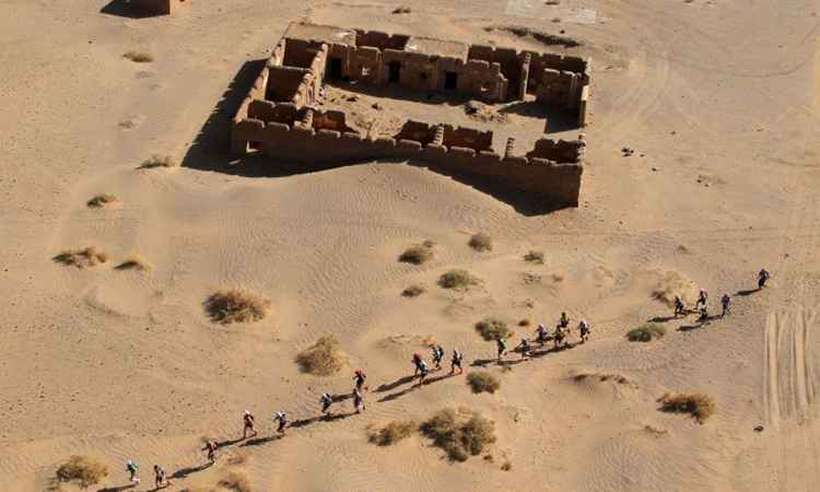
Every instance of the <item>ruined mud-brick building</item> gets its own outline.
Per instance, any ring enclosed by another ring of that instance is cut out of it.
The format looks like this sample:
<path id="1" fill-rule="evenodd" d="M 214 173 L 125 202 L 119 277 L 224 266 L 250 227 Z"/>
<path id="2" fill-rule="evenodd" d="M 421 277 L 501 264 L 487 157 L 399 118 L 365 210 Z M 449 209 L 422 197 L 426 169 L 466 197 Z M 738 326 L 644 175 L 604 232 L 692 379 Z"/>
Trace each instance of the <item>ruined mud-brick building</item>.
<path id="1" fill-rule="evenodd" d="M 131 0 L 130 5 L 136 10 L 143 13 L 154 15 L 168 15 L 172 14 L 181 6 L 191 0 Z"/>
<path id="2" fill-rule="evenodd" d="M 233 120 L 231 150 L 240 155 L 256 149 L 276 158 L 298 163 L 308 171 L 351 162 L 380 158 L 405 158 L 424 162 L 430 169 L 451 175 L 481 178 L 504 188 L 533 194 L 552 206 L 577 206 L 583 165 L 584 142 L 542 138 L 523 156 L 515 151 L 513 138 L 508 139 L 503 155 L 493 151 L 493 133 L 435 122 L 406 121 L 400 132 L 390 138 L 367 138 L 347 125 L 345 112 L 321 109 L 322 84 L 339 80 L 379 86 L 394 85 L 415 91 L 439 91 L 445 94 L 474 97 L 489 103 L 534 99 L 536 103 L 575 114 L 579 126 L 584 126 L 589 94 L 589 65 L 587 60 L 577 57 L 464 44 L 460 42 L 308 24 L 291 24 L 253 85 Z"/>

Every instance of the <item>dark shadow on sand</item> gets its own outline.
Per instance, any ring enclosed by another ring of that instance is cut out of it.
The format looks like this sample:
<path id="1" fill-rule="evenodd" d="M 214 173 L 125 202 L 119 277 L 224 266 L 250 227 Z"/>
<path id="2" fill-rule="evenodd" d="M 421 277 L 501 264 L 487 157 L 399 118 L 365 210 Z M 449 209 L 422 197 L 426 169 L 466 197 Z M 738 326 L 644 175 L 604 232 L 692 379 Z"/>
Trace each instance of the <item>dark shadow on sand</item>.
<path id="1" fill-rule="evenodd" d="M 298 428 L 306 427 L 319 422 L 332 422 L 345 419 L 356 414 L 355 411 L 348 413 L 343 413 L 323 415 L 312 417 L 310 418 L 298 419 L 291 423 L 289 427 Z"/>
<path id="2" fill-rule="evenodd" d="M 131 483 L 126 485 L 121 486 L 109 487 L 98 489 L 98 492 L 120 492 L 137 488 L 138 484 Z"/>
<path id="3" fill-rule="evenodd" d="M 579 129 L 578 122 L 578 115 L 577 111 L 569 111 L 558 108 L 551 107 L 535 101 L 519 101 L 503 107 L 498 112 L 502 114 L 512 114 L 539 119 L 542 123 L 546 120 L 547 128 L 546 134 L 568 131 L 575 129 Z"/>
<path id="4" fill-rule="evenodd" d="M 740 290 L 735 293 L 735 295 L 744 297 L 747 296 L 754 294 L 763 289 L 760 288 L 755 288 L 757 289 L 752 289 Z"/>
<path id="5" fill-rule="evenodd" d="M 160 15 L 140 8 L 128 0 L 112 0 L 107 4 L 101 8 L 100 13 L 110 15 L 135 19 L 159 16 Z"/>
<path id="6" fill-rule="evenodd" d="M 214 462 L 206 462 L 206 463 L 189 467 L 183 468 L 176 471 L 172 474 L 170 476 L 171 479 L 181 479 L 186 477 L 191 474 L 203 471 L 213 466 Z"/>
<path id="7" fill-rule="evenodd" d="M 217 449 L 224 447 L 233 445 L 238 443 L 245 439 L 241 437 L 240 438 L 232 439 L 227 440 L 218 442 L 216 444 Z"/>
<path id="8" fill-rule="evenodd" d="M 280 439 L 285 436 L 282 434 L 277 434 L 275 435 L 262 437 L 258 437 L 250 439 L 241 444 L 240 447 L 258 446 L 272 442 Z"/>
<path id="9" fill-rule="evenodd" d="M 373 392 L 384 392 L 392 390 L 399 386 L 409 383 L 416 379 L 416 376 L 410 375 L 399 378 L 394 381 L 389 383 L 385 383 L 377 387 Z"/>

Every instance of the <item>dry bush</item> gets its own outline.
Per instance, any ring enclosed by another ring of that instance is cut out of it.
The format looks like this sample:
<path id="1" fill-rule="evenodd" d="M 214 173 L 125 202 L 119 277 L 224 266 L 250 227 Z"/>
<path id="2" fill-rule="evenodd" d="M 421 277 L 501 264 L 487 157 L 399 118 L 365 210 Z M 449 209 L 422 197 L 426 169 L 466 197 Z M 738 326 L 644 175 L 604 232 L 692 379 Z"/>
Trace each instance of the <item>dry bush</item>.
<path id="1" fill-rule="evenodd" d="M 438 282 L 440 287 L 448 289 L 462 290 L 467 288 L 471 285 L 475 285 L 480 281 L 466 270 L 460 269 L 453 269 L 441 275 Z"/>
<path id="2" fill-rule="evenodd" d="M 112 194 L 101 194 L 93 197 L 87 201 L 87 206 L 90 208 L 100 208 L 118 202 L 118 198 Z"/>
<path id="3" fill-rule="evenodd" d="M 663 337 L 667 330 L 662 326 L 654 323 L 648 323 L 633 329 L 627 332 L 626 337 L 629 341 L 636 342 L 648 342 Z"/>
<path id="4" fill-rule="evenodd" d="M 138 167 L 138 169 L 151 169 L 163 167 L 168 168 L 177 167 L 177 162 L 169 155 L 161 155 L 155 154 L 141 163 Z"/>
<path id="5" fill-rule="evenodd" d="M 539 251 L 531 250 L 523 256 L 524 260 L 531 263 L 542 264 L 544 263 L 544 253 Z"/>
<path id="6" fill-rule="evenodd" d="M 368 436 L 369 441 L 380 446 L 388 446 L 396 443 L 408 437 L 418 429 L 418 425 L 413 421 L 410 420 L 406 421 L 392 421 L 383 427 L 376 429 L 371 429 Z"/>
<path id="7" fill-rule="evenodd" d="M 261 320 L 267 315 L 270 307 L 270 300 L 248 291 L 236 289 L 215 292 L 204 301 L 204 309 L 212 321 L 227 324 L 239 322 L 252 322 Z"/>
<path id="8" fill-rule="evenodd" d="M 143 51 L 136 51 L 132 50 L 125 53 L 123 57 L 133 62 L 138 63 L 149 63 L 154 61 L 154 57 L 150 53 Z"/>
<path id="9" fill-rule="evenodd" d="M 412 12 L 411 8 L 409 7 L 402 6 L 395 8 L 392 12 L 392 14 L 408 14 Z"/>
<path id="10" fill-rule="evenodd" d="M 694 282 L 678 272 L 674 271 L 667 271 L 661 276 L 651 294 L 652 298 L 666 304 L 669 308 L 674 307 L 674 301 L 676 296 L 680 296 L 688 304 L 694 302 L 697 298 L 699 290 Z"/>
<path id="11" fill-rule="evenodd" d="M 108 261 L 108 254 L 92 246 L 79 250 L 67 250 L 55 256 L 52 260 L 67 266 L 73 266 L 80 268 L 92 267 Z"/>
<path id="12" fill-rule="evenodd" d="M 495 376 L 488 372 L 482 371 L 472 372 L 468 375 L 467 380 L 468 385 L 469 385 L 474 393 L 483 393 L 481 392 L 495 393 L 500 387 L 500 381 Z"/>
<path id="13" fill-rule="evenodd" d="M 74 483 L 84 489 L 97 484 L 103 479 L 107 477 L 109 472 L 107 466 L 89 457 L 75 455 L 70 457 L 68 461 L 59 466 L 56 472 L 56 478 L 58 482 L 65 482 Z"/>
<path id="14" fill-rule="evenodd" d="M 424 243 L 411 246 L 399 256 L 399 261 L 416 265 L 420 265 L 432 259 L 433 255 L 432 244 L 426 242 Z"/>
<path id="15" fill-rule="evenodd" d="M 339 347 L 339 341 L 332 335 L 327 335 L 318 339 L 315 344 L 297 355 L 296 360 L 302 371 L 311 374 L 321 376 L 326 376 L 334 374 L 340 371 L 347 363 L 347 356 Z"/>
<path id="16" fill-rule="evenodd" d="M 120 270 L 126 270 L 149 271 L 152 269 L 152 265 L 139 255 L 133 255 L 128 258 L 116 266 L 115 269 Z"/>
<path id="17" fill-rule="evenodd" d="M 469 241 L 468 240 L 468 245 L 475 250 L 480 252 L 489 251 L 493 250 L 492 242 L 492 238 L 488 235 L 484 233 L 477 233 L 472 235 Z"/>
<path id="18" fill-rule="evenodd" d="M 411 298 L 416 297 L 424 293 L 427 290 L 423 286 L 419 285 L 411 285 L 404 289 L 401 294 L 402 296 Z"/>
<path id="19" fill-rule="evenodd" d="M 518 322 L 518 326 L 523 327 L 525 327 L 530 326 L 531 322 L 529 319 L 523 319 Z"/>
<path id="20" fill-rule="evenodd" d="M 480 334 L 483 339 L 487 341 L 494 341 L 503 338 L 507 338 L 512 335 L 512 333 L 507 326 L 506 322 L 503 321 L 496 318 L 488 317 L 476 323 L 475 326 L 476 331 Z"/>
<path id="21" fill-rule="evenodd" d="M 512 465 L 510 461 L 506 461 L 501 465 L 500 469 L 503 471 L 509 471 L 512 469 Z"/>
<path id="22" fill-rule="evenodd" d="M 444 450 L 452 461 L 466 461 L 470 455 L 479 455 L 485 447 L 495 442 L 496 438 L 494 434 L 494 423 L 476 412 L 466 409 L 443 409 L 421 425 L 420 430 L 427 437 L 433 440 L 434 445 Z"/>
<path id="23" fill-rule="evenodd" d="M 246 475 L 235 471 L 230 471 L 222 478 L 221 478 L 217 484 L 218 486 L 233 492 L 251 492 L 251 487 L 250 482 Z"/>
<path id="24" fill-rule="evenodd" d="M 661 410 L 665 412 L 680 413 L 685 413 L 690 415 L 696 419 L 699 423 L 702 423 L 715 412 L 715 404 L 713 398 L 703 393 L 667 393 L 658 400 L 661 404 Z"/>

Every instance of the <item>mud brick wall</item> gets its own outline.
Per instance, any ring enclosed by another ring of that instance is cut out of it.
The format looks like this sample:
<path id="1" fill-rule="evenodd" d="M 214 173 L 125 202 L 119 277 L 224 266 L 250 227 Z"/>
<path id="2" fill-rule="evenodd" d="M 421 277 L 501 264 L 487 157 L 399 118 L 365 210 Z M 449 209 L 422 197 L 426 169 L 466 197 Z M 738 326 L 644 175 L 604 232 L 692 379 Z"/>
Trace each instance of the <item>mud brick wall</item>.
<path id="1" fill-rule="evenodd" d="M 468 59 L 484 60 L 490 63 L 498 63 L 500 67 L 501 72 L 508 81 L 508 88 L 503 95 L 503 100 L 510 100 L 521 99 L 524 95 L 523 91 L 522 78 L 525 77 L 523 68 L 524 64 L 523 59 L 523 55 L 513 49 L 501 48 L 479 45 L 470 45 L 468 52 Z"/>
<path id="2" fill-rule="evenodd" d="M 566 141 L 562 140 L 555 141 L 550 139 L 543 138 L 536 141 L 532 150 L 525 155 L 529 158 L 539 158 L 560 163 L 574 163 L 582 160 L 585 147 L 585 143 L 581 140 Z"/>
<path id="3" fill-rule="evenodd" d="M 491 150 L 493 138 L 493 131 L 482 131 L 470 128 L 458 127 L 454 127 L 450 125 L 443 125 L 444 131 L 443 145 L 448 148 L 453 147 L 460 147 L 472 149 L 476 151 Z"/>
<path id="4" fill-rule="evenodd" d="M 389 49 L 398 50 L 404 49 L 409 39 L 408 35 L 392 35 L 384 32 L 376 31 L 368 31 L 357 29 L 356 32 L 357 36 L 356 43 L 358 47 L 372 47 L 381 50 Z"/>

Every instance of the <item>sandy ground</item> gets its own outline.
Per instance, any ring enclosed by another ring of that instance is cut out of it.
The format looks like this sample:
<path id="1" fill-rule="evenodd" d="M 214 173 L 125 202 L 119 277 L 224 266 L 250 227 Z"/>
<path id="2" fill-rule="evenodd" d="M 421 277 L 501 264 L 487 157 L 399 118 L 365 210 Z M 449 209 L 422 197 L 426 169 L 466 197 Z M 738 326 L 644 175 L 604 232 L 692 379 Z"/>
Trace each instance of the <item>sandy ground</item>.
<path id="1" fill-rule="evenodd" d="M 820 257 L 820 48 L 817 1 L 562 0 L 556 7 L 525 0 L 406 1 L 410 14 L 392 15 L 396 2 L 346 0 L 321 2 L 197 1 L 176 17 L 137 19 L 100 13 L 106 2 L 5 0 L 0 21 L 0 238 L 0 295 L 7 301 L 0 327 L 0 490 L 46 491 L 57 465 L 74 453 L 95 457 L 111 467 L 105 491 L 127 485 L 124 460 L 139 461 L 146 491 L 154 462 L 178 476 L 169 490 L 212 486 L 231 469 L 247 475 L 255 490 L 323 491 L 542 490 L 815 490 L 820 477 L 818 402 Z M 593 103 L 587 132 L 588 159 L 580 208 L 533 216 L 454 180 L 403 164 L 374 162 L 313 174 L 264 178 L 198 169 L 209 165 L 191 159 L 180 169 L 135 170 L 136 166 L 154 152 L 182 159 L 216 109 L 244 62 L 264 58 L 290 21 L 296 19 L 542 49 L 538 42 L 483 28 L 510 25 L 564 32 L 584 45 L 567 51 L 593 57 Z M 235 439 L 244 409 L 255 411 L 264 436 L 272 432 L 271 413 L 285 408 L 294 419 L 314 416 L 319 393 L 348 391 L 351 372 L 323 379 L 300 373 L 292 358 L 323 334 L 336 334 L 353 365 L 367 367 L 371 389 L 410 373 L 409 358 L 424 335 L 465 350 L 468 362 L 490 356 L 495 348 L 475 335 L 471 324 L 488 315 L 553 323 L 562 309 L 592 322 L 593 340 L 584 346 L 502 369 L 488 366 L 503 382 L 496 395 L 472 395 L 461 377 L 449 378 L 379 403 L 384 394 L 370 392 L 365 415 L 293 429 L 281 440 L 222 448 L 219 464 L 201 471 L 200 438 Z M 492 464 L 478 457 L 453 465 L 419 436 L 384 449 L 367 443 L 366 428 L 396 419 L 426 417 L 446 406 L 468 406 L 495 420 L 498 438 Z M 733 316 L 690 331 L 692 319 L 666 322 L 667 336 L 649 345 L 626 342 L 624 331 L 670 311 L 649 296 L 664 271 L 680 272 L 713 295 L 752 288 L 762 265 L 774 274 L 769 289 L 735 299 Z M 201 303 L 213 290 L 237 285 L 269 296 L 273 315 L 258 323 L 225 327 L 207 321 Z M 704 424 L 658 411 L 656 399 L 668 391 L 699 390 L 714 397 L 718 411 Z M 50 258 L 65 249 L 95 245 L 112 255 L 109 264 L 83 270 L 56 265 Z M 454 295 L 435 286 L 437 275 L 457 266 L 483 278 L 482 286 Z M 421 267 L 399 264 L 395 257 L 408 245 L 427 239 L 437 241 L 435 259 Z M 116 271 L 111 266 L 135 252 L 152 262 L 151 272 Z M 480 255 L 465 246 L 470 234 L 479 230 L 494 237 L 495 250 Z M 92 211 L 84 202 L 100 192 L 117 194 L 120 206 Z M 623 375 L 630 384 L 572 379 L 578 373 Z M 135 65 L 121 55 L 134 49 L 152 52 L 155 62 Z M 411 301 L 398 293 L 413 282 L 426 285 L 429 292 Z M 526 264 L 520 257 L 531 248 L 545 251 L 545 265 Z M 620 156 L 624 145 L 636 149 L 633 157 Z"/>

